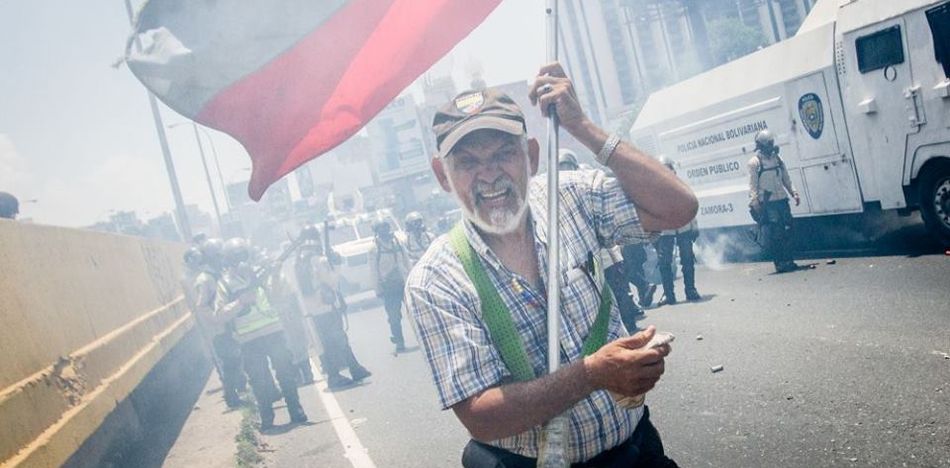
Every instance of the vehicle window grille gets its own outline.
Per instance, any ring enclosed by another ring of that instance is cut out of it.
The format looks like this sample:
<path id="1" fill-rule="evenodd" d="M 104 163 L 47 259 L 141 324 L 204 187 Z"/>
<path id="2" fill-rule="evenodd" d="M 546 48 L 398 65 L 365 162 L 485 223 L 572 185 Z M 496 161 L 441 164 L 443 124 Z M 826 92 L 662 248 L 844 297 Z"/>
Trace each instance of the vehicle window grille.
<path id="1" fill-rule="evenodd" d="M 856 47 L 859 71 L 865 73 L 902 63 L 905 61 L 900 25 L 896 25 L 856 39 Z"/>

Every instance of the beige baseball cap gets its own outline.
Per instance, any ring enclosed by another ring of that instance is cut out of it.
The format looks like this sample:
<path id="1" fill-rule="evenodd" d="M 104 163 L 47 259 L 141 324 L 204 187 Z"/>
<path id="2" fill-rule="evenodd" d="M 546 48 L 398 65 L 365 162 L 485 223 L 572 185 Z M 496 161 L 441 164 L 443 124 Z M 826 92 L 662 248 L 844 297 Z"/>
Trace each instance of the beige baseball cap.
<path id="1" fill-rule="evenodd" d="M 435 114 L 432 126 L 436 136 L 437 148 L 436 158 L 445 158 L 462 138 L 474 131 L 484 129 L 492 129 L 519 136 L 526 133 L 525 119 L 520 107 L 508 95 L 493 89 L 477 91 L 467 91 L 460 94 L 444 106 Z"/>

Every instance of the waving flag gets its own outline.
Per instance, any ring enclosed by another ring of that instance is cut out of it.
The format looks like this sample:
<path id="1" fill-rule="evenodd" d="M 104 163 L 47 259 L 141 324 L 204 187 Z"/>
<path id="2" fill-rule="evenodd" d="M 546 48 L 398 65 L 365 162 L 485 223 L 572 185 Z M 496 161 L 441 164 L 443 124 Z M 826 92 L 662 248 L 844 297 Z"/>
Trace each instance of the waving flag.
<path id="1" fill-rule="evenodd" d="M 502 0 L 151 0 L 142 8 L 128 46 L 126 63 L 139 80 L 169 107 L 194 120 L 232 135 L 245 146 L 254 164 L 248 194 L 257 201 L 271 183 L 352 136 L 415 79 L 480 24 Z"/>

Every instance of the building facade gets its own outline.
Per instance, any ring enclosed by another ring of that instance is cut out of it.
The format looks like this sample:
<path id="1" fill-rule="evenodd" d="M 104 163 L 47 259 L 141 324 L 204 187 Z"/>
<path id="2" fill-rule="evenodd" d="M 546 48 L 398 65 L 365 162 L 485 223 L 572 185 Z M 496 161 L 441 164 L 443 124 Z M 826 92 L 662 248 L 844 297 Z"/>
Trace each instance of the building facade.
<path id="1" fill-rule="evenodd" d="M 560 58 L 574 79 L 580 100 L 596 122 L 610 129 L 624 131 L 632 121 L 630 114 L 635 112 L 650 92 L 694 75 L 718 64 L 709 51 L 708 23 L 723 18 L 733 18 L 762 35 L 763 47 L 794 35 L 817 0 L 564 0 L 561 4 L 558 35 Z"/>

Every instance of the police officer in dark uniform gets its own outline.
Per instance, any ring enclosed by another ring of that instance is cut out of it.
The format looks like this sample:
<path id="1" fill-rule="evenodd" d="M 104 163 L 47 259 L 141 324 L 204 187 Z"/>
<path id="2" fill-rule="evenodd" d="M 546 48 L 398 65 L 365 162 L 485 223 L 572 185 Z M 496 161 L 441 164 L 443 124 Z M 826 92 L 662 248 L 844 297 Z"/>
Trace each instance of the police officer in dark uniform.
<path id="1" fill-rule="evenodd" d="M 664 231 L 655 243 L 658 257 L 658 264 L 661 275 L 664 294 L 659 305 L 672 305 L 677 303 L 674 287 L 673 259 L 674 247 L 678 249 L 685 287 L 685 296 L 688 301 L 697 301 L 702 299 L 696 288 L 695 281 L 695 257 L 693 249 L 693 244 L 698 237 L 698 224 L 695 218 L 688 224 L 676 230 Z M 672 161 L 664 157 L 659 160 L 672 172 L 676 172 Z"/>

